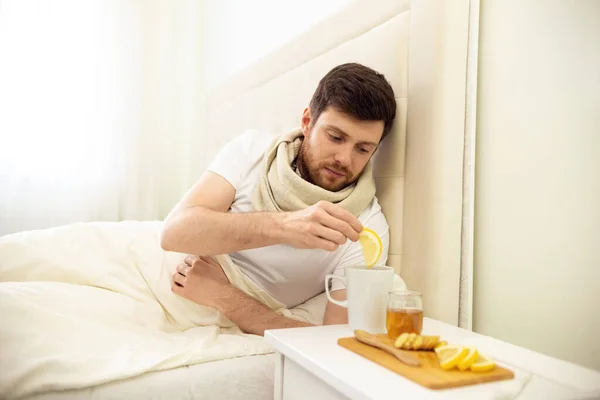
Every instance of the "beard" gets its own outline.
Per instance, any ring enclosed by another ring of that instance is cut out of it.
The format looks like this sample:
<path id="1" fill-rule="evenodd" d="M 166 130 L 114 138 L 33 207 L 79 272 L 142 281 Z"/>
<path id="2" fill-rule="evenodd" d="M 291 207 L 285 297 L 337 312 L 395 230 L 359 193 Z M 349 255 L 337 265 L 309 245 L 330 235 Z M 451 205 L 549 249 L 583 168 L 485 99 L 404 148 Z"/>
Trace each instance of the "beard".
<path id="1" fill-rule="evenodd" d="M 301 177 L 310 183 L 329 191 L 335 192 L 339 191 L 356 182 L 359 177 L 353 177 L 351 172 L 346 168 L 337 163 L 317 162 L 306 140 L 303 140 L 296 160 L 297 166 Z M 331 176 L 326 170 L 326 168 L 343 175 L 338 177 Z"/>

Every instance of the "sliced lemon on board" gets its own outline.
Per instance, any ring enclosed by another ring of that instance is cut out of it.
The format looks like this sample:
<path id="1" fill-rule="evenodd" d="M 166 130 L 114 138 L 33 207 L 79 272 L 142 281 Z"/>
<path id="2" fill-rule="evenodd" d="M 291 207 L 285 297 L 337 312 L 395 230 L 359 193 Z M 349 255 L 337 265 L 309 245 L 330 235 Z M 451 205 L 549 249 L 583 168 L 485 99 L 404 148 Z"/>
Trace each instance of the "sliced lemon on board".
<path id="1" fill-rule="evenodd" d="M 380 257 L 382 252 L 382 242 L 377 233 L 372 230 L 364 227 L 359 236 L 359 242 L 362 248 L 363 255 L 366 263 L 367 267 L 371 267 L 376 264 Z"/>
<path id="2" fill-rule="evenodd" d="M 470 365 L 469 369 L 474 372 L 486 372 L 490 371 L 494 369 L 496 365 L 494 361 L 491 358 L 481 354 L 479 354 L 477 359 L 474 363 Z"/>
<path id="3" fill-rule="evenodd" d="M 464 347 L 468 350 L 468 352 L 464 358 L 457 365 L 458 369 L 462 371 L 465 371 L 478 360 L 479 355 L 478 350 L 474 347 L 468 346 Z"/>
<path id="4" fill-rule="evenodd" d="M 448 345 L 448 342 L 444 340 L 442 341 L 440 341 L 435 347 L 435 348 L 442 347 Z"/>
<path id="5" fill-rule="evenodd" d="M 435 350 L 439 360 L 441 368 L 445 370 L 449 370 L 453 368 L 459 364 L 465 357 L 468 354 L 469 350 L 463 346 L 455 345 L 448 345 L 444 346 L 438 347 Z"/>

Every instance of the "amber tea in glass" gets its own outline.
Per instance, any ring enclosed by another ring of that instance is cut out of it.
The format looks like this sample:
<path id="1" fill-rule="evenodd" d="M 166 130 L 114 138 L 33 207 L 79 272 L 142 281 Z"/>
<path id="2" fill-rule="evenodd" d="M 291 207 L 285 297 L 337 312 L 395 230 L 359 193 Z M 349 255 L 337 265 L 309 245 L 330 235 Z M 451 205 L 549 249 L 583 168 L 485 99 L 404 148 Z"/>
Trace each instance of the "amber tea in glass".
<path id="1" fill-rule="evenodd" d="M 421 334 L 423 323 L 423 306 L 421 294 L 417 292 L 409 291 L 393 291 L 389 293 L 389 299 L 386 314 L 386 325 L 388 336 L 395 340 L 401 333 L 412 333 Z"/>

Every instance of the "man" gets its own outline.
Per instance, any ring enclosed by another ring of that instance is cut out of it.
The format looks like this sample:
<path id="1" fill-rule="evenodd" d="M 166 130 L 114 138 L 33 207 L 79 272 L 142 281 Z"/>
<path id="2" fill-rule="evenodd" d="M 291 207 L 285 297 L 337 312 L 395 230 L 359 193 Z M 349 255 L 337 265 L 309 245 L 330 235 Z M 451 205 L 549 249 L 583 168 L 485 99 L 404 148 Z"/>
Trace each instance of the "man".
<path id="1" fill-rule="evenodd" d="M 364 226 L 374 230 L 382 239 L 384 249 L 377 265 L 385 265 L 389 242 L 388 225 L 375 196 L 370 160 L 382 139 L 390 132 L 396 111 L 394 92 L 384 76 L 363 65 L 352 63 L 338 66 L 323 77 L 301 119 L 301 128 L 280 137 L 274 142 L 272 137 L 251 130 L 234 139 L 225 146 L 203 175 L 167 217 L 160 242 L 164 250 L 197 255 L 187 257 L 185 263 L 178 266 L 172 282 L 173 292 L 198 304 L 216 308 L 246 332 L 261 335 L 268 329 L 307 326 L 311 324 L 281 316 L 231 284 L 212 256 L 227 254 L 244 275 L 280 302 L 291 308 L 323 292 L 325 274 L 343 274 L 346 266 L 364 263 L 361 247 L 357 241 Z M 347 322 L 347 310 L 328 302 L 323 324 L 342 324 Z M 344 300 L 347 293 L 336 279 L 332 285 L 332 297 Z"/>

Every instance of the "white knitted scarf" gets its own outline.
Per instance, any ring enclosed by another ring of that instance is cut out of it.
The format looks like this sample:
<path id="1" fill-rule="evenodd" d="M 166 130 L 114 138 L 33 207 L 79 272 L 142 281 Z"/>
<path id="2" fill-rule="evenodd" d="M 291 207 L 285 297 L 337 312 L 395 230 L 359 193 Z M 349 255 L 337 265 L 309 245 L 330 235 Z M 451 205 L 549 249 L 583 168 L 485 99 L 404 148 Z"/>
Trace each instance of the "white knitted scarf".
<path id="1" fill-rule="evenodd" d="M 300 210 L 311 206 L 322 200 L 336 204 L 357 216 L 369 205 L 375 194 L 376 189 L 372 174 L 372 166 L 370 161 L 366 166 L 357 182 L 337 192 L 328 191 L 303 179 L 293 170 L 292 163 L 296 158 L 304 137 L 300 128 L 278 137 L 266 151 L 264 155 L 264 166 L 258 186 L 254 194 L 253 205 L 256 211 L 275 212 Z"/>

